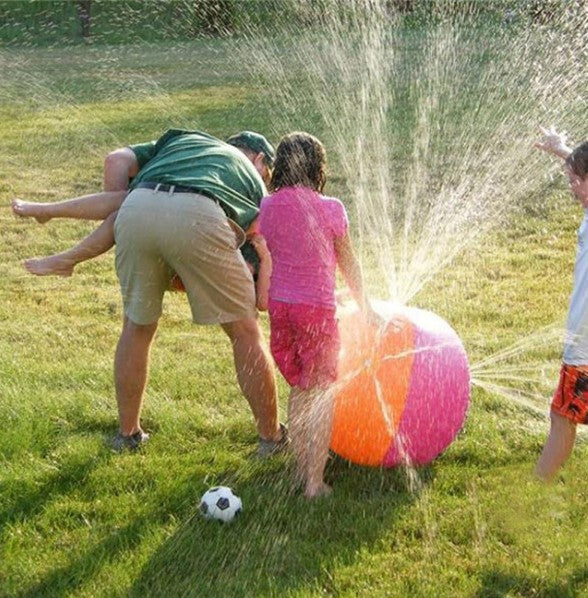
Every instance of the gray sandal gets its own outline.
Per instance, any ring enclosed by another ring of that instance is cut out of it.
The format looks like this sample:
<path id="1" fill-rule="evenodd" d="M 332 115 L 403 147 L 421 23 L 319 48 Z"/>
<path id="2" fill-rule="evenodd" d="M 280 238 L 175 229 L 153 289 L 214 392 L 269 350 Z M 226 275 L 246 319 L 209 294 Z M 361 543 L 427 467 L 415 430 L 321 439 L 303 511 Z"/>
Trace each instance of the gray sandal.
<path id="1" fill-rule="evenodd" d="M 133 451 L 138 449 L 149 440 L 149 435 L 141 430 L 129 436 L 122 435 L 119 430 L 111 443 L 111 449 L 116 452 L 122 452 L 126 449 Z"/>
<path id="2" fill-rule="evenodd" d="M 262 458 L 269 457 L 286 450 L 290 444 L 290 440 L 286 426 L 280 422 L 281 439 L 276 441 L 259 438 L 257 452 L 257 456 Z"/>

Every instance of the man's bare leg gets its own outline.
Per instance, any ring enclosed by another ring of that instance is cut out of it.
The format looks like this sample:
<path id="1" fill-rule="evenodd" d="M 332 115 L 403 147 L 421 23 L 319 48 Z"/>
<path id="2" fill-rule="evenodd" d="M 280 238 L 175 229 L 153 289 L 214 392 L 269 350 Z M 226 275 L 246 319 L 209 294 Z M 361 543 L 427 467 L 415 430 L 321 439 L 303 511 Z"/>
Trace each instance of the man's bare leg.
<path id="1" fill-rule="evenodd" d="M 18 199 L 12 200 L 12 208 L 14 215 L 22 217 L 32 217 L 42 224 L 53 218 L 66 218 L 90 220 L 104 220 L 111 213 L 117 211 L 125 198 L 127 191 L 106 191 L 57 202 L 42 203 L 36 202 L 29 202 Z"/>
<path id="2" fill-rule="evenodd" d="M 549 436 L 545 444 L 535 469 L 535 475 L 540 479 L 547 482 L 552 480 L 562 465 L 566 462 L 570 455 L 574 445 L 576 434 L 576 424 L 570 420 L 556 413 L 551 412 L 551 424 Z"/>
<path id="3" fill-rule="evenodd" d="M 115 354 L 114 369 L 116 395 L 119 417 L 120 433 L 124 436 L 129 436 L 141 430 L 140 419 L 144 391 L 148 375 L 150 349 L 157 327 L 158 322 L 148 325 L 137 325 L 125 317 L 122 331 Z"/>
<path id="4" fill-rule="evenodd" d="M 256 318 L 251 318 L 221 325 L 232 343 L 234 360 L 237 377 L 240 387 L 252 410 L 260 438 L 267 440 L 280 441 L 282 433 L 278 422 L 276 381 L 272 364 L 262 344 L 261 332 Z"/>
<path id="5" fill-rule="evenodd" d="M 50 275 L 65 276 L 71 276 L 75 266 L 79 263 L 96 257 L 109 250 L 114 244 L 114 222 L 116 218 L 117 212 L 113 212 L 103 221 L 101 225 L 71 249 L 45 257 L 28 259 L 23 262 L 25 269 L 32 274 L 40 276 Z"/>

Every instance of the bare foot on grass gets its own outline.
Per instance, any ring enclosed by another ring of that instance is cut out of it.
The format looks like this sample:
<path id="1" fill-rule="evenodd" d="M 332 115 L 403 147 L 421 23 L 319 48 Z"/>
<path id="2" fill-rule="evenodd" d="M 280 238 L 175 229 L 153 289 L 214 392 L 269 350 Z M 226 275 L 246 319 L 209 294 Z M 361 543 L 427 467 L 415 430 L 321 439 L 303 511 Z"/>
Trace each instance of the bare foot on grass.
<path id="1" fill-rule="evenodd" d="M 307 499 L 313 499 L 321 497 L 325 497 L 329 496 L 332 492 L 332 487 L 327 484 L 323 482 L 319 485 L 315 486 L 307 485 L 305 490 L 304 495 Z"/>
<path id="2" fill-rule="evenodd" d="M 39 276 L 53 275 L 67 277 L 72 275 L 76 263 L 61 254 L 54 255 L 42 258 L 31 258 L 24 261 L 23 264 L 26 270 L 32 274 Z"/>
<path id="3" fill-rule="evenodd" d="M 46 205 L 42 203 L 24 201 L 17 198 L 12 200 L 12 210 L 14 215 L 20 217 L 34 217 L 39 223 L 43 224 L 52 218 L 48 215 L 45 213 Z"/>

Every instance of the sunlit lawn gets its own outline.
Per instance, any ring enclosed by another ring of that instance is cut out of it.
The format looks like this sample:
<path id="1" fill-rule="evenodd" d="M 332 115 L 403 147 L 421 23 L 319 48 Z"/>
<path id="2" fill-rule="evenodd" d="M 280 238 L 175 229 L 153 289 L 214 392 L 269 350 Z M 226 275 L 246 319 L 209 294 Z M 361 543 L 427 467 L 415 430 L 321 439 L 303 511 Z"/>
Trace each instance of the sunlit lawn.
<path id="1" fill-rule="evenodd" d="M 536 484 L 530 474 L 548 427 L 546 395 L 541 414 L 515 400 L 474 389 L 466 427 L 448 451 L 413 479 L 405 472 L 361 468 L 333 458 L 326 474 L 336 489 L 332 499 L 309 504 L 290 485 L 291 459 L 283 457 L 261 462 L 251 458 L 257 441 L 251 417 L 234 378 L 230 350 L 221 330 L 190 325 L 188 308 L 182 295 L 169 295 L 153 355 L 144 419 L 153 439 L 142 454 L 114 456 L 103 443 L 117 429 L 112 379 L 112 358 L 120 327 L 121 307 L 111 253 L 79 268 L 72 279 L 33 278 L 20 267 L 22 258 L 64 249 L 92 228 L 90 223 L 52 222 L 44 226 L 13 218 L 6 207 L 0 210 L 0 535 L 0 596 L 575 596 L 588 594 L 588 570 L 586 566 L 588 473 L 582 441 L 558 483 L 548 488 Z M 10 75 L 0 98 L 0 199 L 4 206 L 13 196 L 50 200 L 95 190 L 100 186 L 103 155 L 115 147 L 154 138 L 170 126 L 201 128 L 222 137 L 245 128 L 264 130 L 265 114 L 221 42 L 200 42 L 180 48 L 164 47 L 2 51 L 1 58 Z M 460 257 L 418 295 L 416 303 L 445 317 L 461 335 L 473 364 L 535 333 L 538 345 L 517 356 L 518 363 L 538 363 L 534 379 L 555 382 L 561 342 L 541 343 L 544 327 L 562 327 L 571 285 L 575 238 L 580 216 L 560 181 L 544 191 L 543 210 L 523 212 L 469 253 Z M 207 487 L 220 483 L 232 486 L 244 501 L 244 515 L 234 526 L 223 526 L 200 519 L 197 500 Z M 281 410 L 285 409 L 286 387 L 280 380 Z M 337 180 L 331 193 L 343 193 L 344 181 Z M 372 279 L 373 294 L 383 292 Z"/>

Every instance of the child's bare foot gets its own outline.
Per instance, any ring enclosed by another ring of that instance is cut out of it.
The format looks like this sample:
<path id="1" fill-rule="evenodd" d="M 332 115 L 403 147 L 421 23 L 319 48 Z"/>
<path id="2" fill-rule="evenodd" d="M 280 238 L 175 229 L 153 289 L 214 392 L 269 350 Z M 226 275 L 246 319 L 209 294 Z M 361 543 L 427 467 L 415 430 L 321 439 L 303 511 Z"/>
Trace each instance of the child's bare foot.
<path id="1" fill-rule="evenodd" d="M 329 496 L 332 492 L 332 487 L 323 482 L 318 485 L 313 485 L 307 484 L 304 495 L 307 499 L 312 499 L 324 496 Z"/>
<path id="2" fill-rule="evenodd" d="M 46 205 L 42 203 L 29 202 L 18 199 L 13 199 L 12 204 L 12 210 L 15 216 L 24 217 L 32 217 L 42 224 L 51 219 L 51 216 L 46 214 Z"/>
<path id="3" fill-rule="evenodd" d="M 32 274 L 39 276 L 52 275 L 67 277 L 72 275 L 76 264 L 72 260 L 67 258 L 60 254 L 54 255 L 42 258 L 33 258 L 25 260 L 23 264 L 26 270 Z"/>

